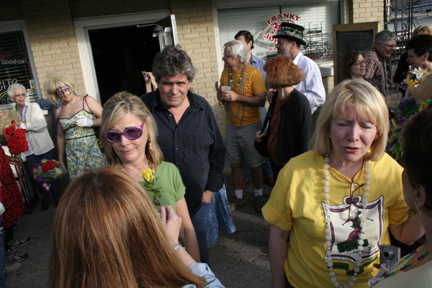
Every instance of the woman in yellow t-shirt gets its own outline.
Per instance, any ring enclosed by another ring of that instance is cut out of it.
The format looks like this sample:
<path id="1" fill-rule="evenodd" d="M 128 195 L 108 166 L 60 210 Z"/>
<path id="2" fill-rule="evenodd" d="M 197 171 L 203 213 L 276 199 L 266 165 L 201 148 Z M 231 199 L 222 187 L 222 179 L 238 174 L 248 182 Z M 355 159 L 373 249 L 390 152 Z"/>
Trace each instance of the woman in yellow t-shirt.
<path id="1" fill-rule="evenodd" d="M 379 262 L 379 248 L 381 244 L 389 244 L 389 229 L 400 242 L 410 243 L 421 237 L 424 232 L 421 223 L 418 219 L 408 219 L 409 209 L 403 198 L 401 179 L 402 167 L 388 155 L 384 153 L 389 128 L 388 109 L 382 96 L 371 84 L 360 80 L 348 80 L 339 84 L 333 91 L 321 110 L 317 123 L 317 127 L 311 141 L 312 150 L 290 160 L 280 173 L 270 199 L 263 209 L 263 216 L 271 225 L 270 231 L 269 250 L 272 278 L 272 287 L 367 287 L 367 281 L 379 271 L 372 265 Z"/>

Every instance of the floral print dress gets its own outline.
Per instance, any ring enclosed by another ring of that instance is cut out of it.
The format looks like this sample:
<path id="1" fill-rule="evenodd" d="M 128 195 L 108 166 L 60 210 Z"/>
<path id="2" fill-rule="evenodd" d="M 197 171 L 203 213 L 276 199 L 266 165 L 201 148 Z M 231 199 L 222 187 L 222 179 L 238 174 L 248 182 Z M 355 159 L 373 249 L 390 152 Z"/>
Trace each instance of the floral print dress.
<path id="1" fill-rule="evenodd" d="M 78 127 L 75 123 L 78 117 L 85 116 L 92 120 L 97 119 L 93 114 L 88 112 L 84 108 L 70 118 L 59 118 L 58 120 L 65 134 L 66 152 L 67 162 L 69 173 L 69 178 L 70 182 L 74 181 L 75 179 L 88 172 L 94 171 L 105 166 L 105 158 L 102 153 L 95 131 L 92 127 Z"/>

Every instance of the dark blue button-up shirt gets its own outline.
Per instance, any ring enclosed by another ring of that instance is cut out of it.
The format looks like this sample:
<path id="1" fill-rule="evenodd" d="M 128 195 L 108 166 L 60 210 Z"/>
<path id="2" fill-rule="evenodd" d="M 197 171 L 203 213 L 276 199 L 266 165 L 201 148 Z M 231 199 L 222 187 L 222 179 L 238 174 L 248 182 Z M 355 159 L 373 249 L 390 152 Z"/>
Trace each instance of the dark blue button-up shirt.
<path id="1" fill-rule="evenodd" d="M 208 102 L 201 96 L 188 92 L 188 97 L 190 104 L 177 125 L 173 115 L 160 102 L 159 90 L 145 94 L 140 97 L 149 109 L 153 116 L 157 124 L 158 130 L 158 135 L 157 139 L 164 156 L 164 160 L 175 164 L 179 170 L 186 188 L 185 198 L 187 203 L 189 212 L 191 217 L 198 211 L 201 206 L 204 191 L 208 190 L 214 192 L 220 189 L 223 184 L 223 172 L 226 149 L 218 126 L 212 109 Z"/>

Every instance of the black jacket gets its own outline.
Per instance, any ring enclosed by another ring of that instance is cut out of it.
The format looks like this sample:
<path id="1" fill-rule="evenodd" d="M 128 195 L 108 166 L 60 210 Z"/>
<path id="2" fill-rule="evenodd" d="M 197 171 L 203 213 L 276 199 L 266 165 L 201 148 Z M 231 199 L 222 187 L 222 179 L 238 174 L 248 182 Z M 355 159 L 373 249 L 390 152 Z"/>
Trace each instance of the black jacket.
<path id="1" fill-rule="evenodd" d="M 277 156 L 278 162 L 283 163 L 287 162 L 292 158 L 301 154 L 309 150 L 309 142 L 313 133 L 313 127 L 310 106 L 308 100 L 302 93 L 295 89 L 286 103 L 281 108 L 281 114 L 277 138 Z M 278 167 L 272 160 L 273 173 L 277 175 L 282 167 Z M 270 134 L 270 128 L 268 132 Z"/>

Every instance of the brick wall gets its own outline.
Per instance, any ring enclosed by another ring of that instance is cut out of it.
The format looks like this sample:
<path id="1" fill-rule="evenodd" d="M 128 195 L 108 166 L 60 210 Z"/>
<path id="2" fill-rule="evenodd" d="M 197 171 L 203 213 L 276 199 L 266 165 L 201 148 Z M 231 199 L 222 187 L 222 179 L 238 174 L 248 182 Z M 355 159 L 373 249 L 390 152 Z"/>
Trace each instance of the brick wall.
<path id="1" fill-rule="evenodd" d="M 384 1 L 388 0 L 352 0 L 350 10 L 351 14 L 350 20 L 351 18 L 352 23 L 356 23 L 371 22 L 377 21 L 381 22 L 381 28 L 384 27 Z"/>
<path id="2" fill-rule="evenodd" d="M 197 1 L 183 0 L 173 0 L 171 3 L 171 11 L 176 17 L 179 44 L 186 50 L 197 70 L 196 76 L 190 89 L 194 92 L 205 98 L 213 108 L 222 134 L 225 135 L 225 111 L 219 107 L 216 94 L 216 83 L 219 79 L 217 61 L 216 47 L 211 0 L 201 0 Z"/>
<path id="3" fill-rule="evenodd" d="M 85 88 L 78 50 L 77 43 L 68 0 L 21 0 L 22 8 L 26 22 L 38 78 L 41 85 L 43 94 L 45 94 L 43 84 L 49 75 L 54 74 L 68 75 L 74 80 L 78 94 L 85 94 Z"/>

